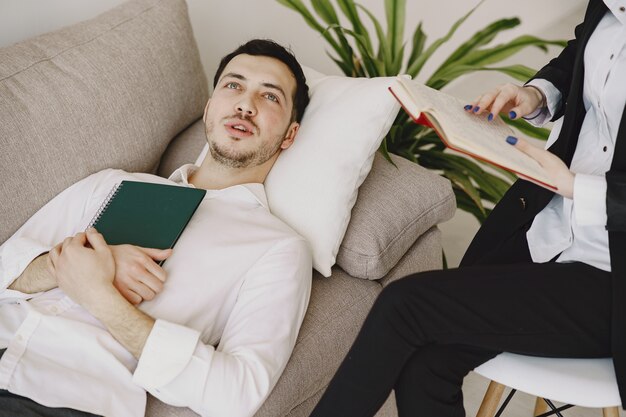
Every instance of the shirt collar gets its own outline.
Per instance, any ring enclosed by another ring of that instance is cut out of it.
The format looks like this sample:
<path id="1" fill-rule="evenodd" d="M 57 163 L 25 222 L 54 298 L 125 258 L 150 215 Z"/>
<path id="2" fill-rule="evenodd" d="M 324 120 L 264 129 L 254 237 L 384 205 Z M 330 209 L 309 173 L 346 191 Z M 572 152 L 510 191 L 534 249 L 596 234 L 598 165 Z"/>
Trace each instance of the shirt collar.
<path id="1" fill-rule="evenodd" d="M 626 7 L 626 2 L 623 0 L 604 0 L 605 4 L 615 17 L 619 20 L 622 25 L 626 24 L 626 10 L 622 11 L 622 8 Z"/>
<path id="2" fill-rule="evenodd" d="M 264 185 L 260 183 L 249 183 L 245 184 L 239 184 L 219 190 L 207 190 L 207 196 L 215 196 L 225 194 L 239 196 L 248 200 L 252 199 L 260 204 L 260 205 L 269 210 L 269 207 L 264 187 Z M 189 177 L 200 168 L 193 164 L 186 164 L 177 169 L 170 175 L 169 180 L 182 185 L 195 188 L 193 184 L 189 183 Z"/>

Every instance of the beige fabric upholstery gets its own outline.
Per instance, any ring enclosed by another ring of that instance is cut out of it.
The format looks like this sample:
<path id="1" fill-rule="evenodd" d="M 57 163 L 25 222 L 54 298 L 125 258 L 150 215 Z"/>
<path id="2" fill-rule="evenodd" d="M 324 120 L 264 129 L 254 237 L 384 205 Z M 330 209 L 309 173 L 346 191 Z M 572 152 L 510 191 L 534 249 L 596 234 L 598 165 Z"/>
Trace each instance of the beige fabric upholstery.
<path id="1" fill-rule="evenodd" d="M 206 136 L 202 119 L 199 119 L 176 137 L 171 143 L 163 155 L 158 171 L 158 175 L 165 177 L 169 177 L 172 172 L 181 166 L 188 163 L 194 163 L 198 157 L 206 143 Z"/>
<path id="2" fill-rule="evenodd" d="M 404 277 L 408 275 L 424 271 L 442 269 L 442 254 L 441 231 L 436 227 L 432 227 L 420 237 L 407 252 L 389 272 L 386 276 L 379 280 L 383 287 L 396 280 Z"/>
<path id="3" fill-rule="evenodd" d="M 89 174 L 108 167 L 120 168 L 131 171 L 154 171 L 171 138 L 200 116 L 208 96 L 208 88 L 189 21 L 184 0 L 136 0 L 120 6 L 92 20 L 0 49 L 0 137 L 3 143 L 0 158 L 0 195 L 11 197 L 11 204 L 0 204 L 0 243 L 7 238 L 40 207 L 63 189 Z"/>
<path id="4" fill-rule="evenodd" d="M 359 190 L 359 195 L 353 211 L 350 223 L 337 257 L 337 264 L 352 276 L 369 279 L 380 279 L 394 266 L 420 236 L 434 225 L 450 219 L 453 215 L 456 208 L 455 200 L 449 181 L 401 157 L 390 155 L 396 167 L 384 159 L 381 154 L 377 153 L 372 169 L 377 175 L 369 175 Z"/>

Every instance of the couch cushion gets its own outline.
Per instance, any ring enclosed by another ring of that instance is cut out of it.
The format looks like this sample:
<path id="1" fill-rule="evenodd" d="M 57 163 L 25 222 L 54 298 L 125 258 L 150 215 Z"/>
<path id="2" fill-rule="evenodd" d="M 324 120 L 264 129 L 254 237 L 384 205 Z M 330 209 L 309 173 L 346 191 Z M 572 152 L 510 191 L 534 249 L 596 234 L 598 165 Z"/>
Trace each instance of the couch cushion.
<path id="1" fill-rule="evenodd" d="M 0 194 L 5 202 L 10 198 L 11 204 L 0 204 L 0 243 L 7 238 L 42 205 L 62 190 L 79 179 L 107 167 L 120 168 L 131 171 L 153 171 L 172 137 L 200 116 L 208 96 L 208 87 L 190 25 L 185 0 L 132 0 L 92 20 L 0 49 L 0 136 L 4 150 L 0 155 Z"/>
<path id="2" fill-rule="evenodd" d="M 157 172 L 159 176 L 170 177 L 171 173 L 184 164 L 193 163 L 196 159 L 202 150 L 204 145 L 207 144 L 204 124 L 201 118 L 199 119 L 173 139 L 163 155 Z"/>
<path id="3" fill-rule="evenodd" d="M 377 152 L 371 173 L 360 188 L 349 226 L 338 253 L 337 264 L 352 276 L 368 279 L 378 279 L 385 276 L 422 234 L 435 225 L 451 218 L 456 210 L 455 198 L 448 180 L 401 157 L 390 155 L 394 164 L 389 163 Z"/>

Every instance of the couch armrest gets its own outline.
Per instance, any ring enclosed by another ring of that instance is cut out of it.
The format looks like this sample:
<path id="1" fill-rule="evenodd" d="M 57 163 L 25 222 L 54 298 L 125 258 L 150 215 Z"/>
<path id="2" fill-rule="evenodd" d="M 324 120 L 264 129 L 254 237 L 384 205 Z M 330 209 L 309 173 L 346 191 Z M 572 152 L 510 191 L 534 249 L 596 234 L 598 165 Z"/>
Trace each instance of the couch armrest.
<path id="1" fill-rule="evenodd" d="M 377 153 L 370 173 L 359 190 L 359 195 L 353 211 L 350 223 L 337 257 L 337 264 L 352 276 L 373 280 L 382 278 L 393 268 L 420 237 L 434 226 L 451 218 L 457 208 L 450 181 L 416 164 L 398 156 L 391 155 L 394 166 Z"/>

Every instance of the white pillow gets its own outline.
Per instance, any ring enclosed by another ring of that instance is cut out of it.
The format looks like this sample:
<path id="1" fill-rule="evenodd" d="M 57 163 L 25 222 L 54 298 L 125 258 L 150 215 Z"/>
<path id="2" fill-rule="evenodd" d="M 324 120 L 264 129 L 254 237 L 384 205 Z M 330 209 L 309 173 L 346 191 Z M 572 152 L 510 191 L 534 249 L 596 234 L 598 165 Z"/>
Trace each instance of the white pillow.
<path id="1" fill-rule="evenodd" d="M 306 110 L 294 144 L 280 155 L 265 182 L 265 188 L 271 212 L 308 240 L 312 248 L 314 268 L 326 277 L 330 276 L 332 267 L 349 222 L 351 210 L 355 203 L 358 189 L 371 169 L 374 155 L 382 140 L 389 130 L 399 110 L 399 105 L 388 89 L 395 77 L 365 78 L 352 78 L 340 76 L 327 76 L 305 67 L 305 73 L 310 90 L 310 103 Z M 196 163 L 201 163 L 208 149 L 206 145 Z"/>

